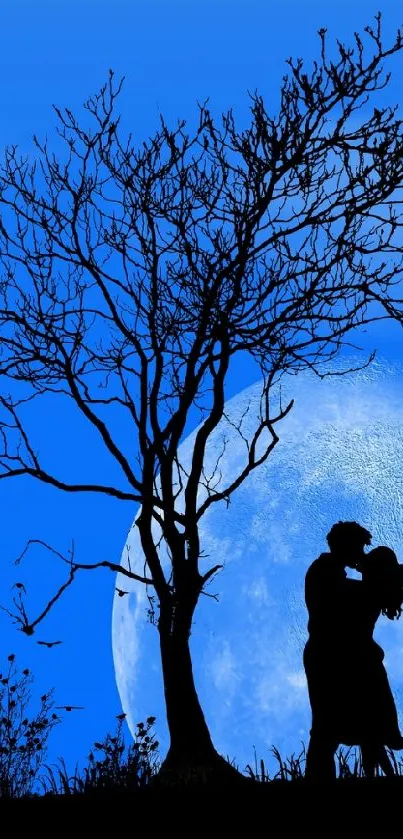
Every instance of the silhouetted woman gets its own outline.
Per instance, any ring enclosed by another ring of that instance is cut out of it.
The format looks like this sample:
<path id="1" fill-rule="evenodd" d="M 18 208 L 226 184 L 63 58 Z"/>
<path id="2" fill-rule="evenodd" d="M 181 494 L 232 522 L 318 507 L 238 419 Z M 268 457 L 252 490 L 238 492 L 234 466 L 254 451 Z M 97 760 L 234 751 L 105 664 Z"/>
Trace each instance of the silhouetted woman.
<path id="1" fill-rule="evenodd" d="M 381 613 L 391 620 L 399 618 L 402 612 L 403 592 L 402 568 L 399 564 L 395 553 L 389 548 L 383 546 L 374 549 L 360 559 L 357 568 L 362 574 L 362 586 L 354 590 L 357 597 L 357 607 L 355 613 L 355 626 L 351 627 L 358 640 L 356 668 L 354 675 L 355 693 L 358 703 L 355 709 L 356 742 L 360 745 L 364 772 L 367 777 L 373 777 L 377 764 L 389 777 L 394 774 L 385 746 L 394 749 L 403 749 L 403 739 L 400 732 L 395 704 L 383 663 L 384 652 L 372 637 L 377 621 Z"/>

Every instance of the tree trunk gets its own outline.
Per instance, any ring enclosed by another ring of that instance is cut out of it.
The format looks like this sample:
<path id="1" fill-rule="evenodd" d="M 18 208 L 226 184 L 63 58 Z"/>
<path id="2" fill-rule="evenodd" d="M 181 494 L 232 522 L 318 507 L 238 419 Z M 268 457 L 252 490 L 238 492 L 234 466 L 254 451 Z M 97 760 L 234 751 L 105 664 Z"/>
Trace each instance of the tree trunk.
<path id="1" fill-rule="evenodd" d="M 170 735 L 170 746 L 158 776 L 158 781 L 162 783 L 185 783 L 247 781 L 245 777 L 227 762 L 216 750 L 212 741 L 198 697 L 194 681 L 189 644 L 191 617 L 184 620 L 177 612 L 173 619 L 169 614 L 164 615 L 162 605 L 159 624 L 161 657 L 168 727 Z"/>

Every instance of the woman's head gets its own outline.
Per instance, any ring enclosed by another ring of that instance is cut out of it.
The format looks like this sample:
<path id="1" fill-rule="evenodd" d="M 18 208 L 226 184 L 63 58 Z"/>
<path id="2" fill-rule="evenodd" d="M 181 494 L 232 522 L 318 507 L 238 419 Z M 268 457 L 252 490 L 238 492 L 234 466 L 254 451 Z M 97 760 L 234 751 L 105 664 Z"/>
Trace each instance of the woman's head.
<path id="1" fill-rule="evenodd" d="M 365 560 L 362 565 L 362 570 L 363 580 L 373 586 L 377 599 L 379 598 L 382 613 L 390 619 L 399 618 L 402 612 L 403 594 L 403 585 L 402 570 L 396 555 L 393 550 L 385 546 L 380 546 L 372 550 L 366 555 Z"/>

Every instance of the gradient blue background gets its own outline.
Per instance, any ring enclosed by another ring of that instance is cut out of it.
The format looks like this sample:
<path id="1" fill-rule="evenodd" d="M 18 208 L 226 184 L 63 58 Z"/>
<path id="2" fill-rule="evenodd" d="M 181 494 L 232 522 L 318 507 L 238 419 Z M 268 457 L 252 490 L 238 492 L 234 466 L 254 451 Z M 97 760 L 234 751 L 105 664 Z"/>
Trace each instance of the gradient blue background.
<path id="1" fill-rule="evenodd" d="M 383 13 L 385 43 L 390 41 L 403 18 L 400 2 L 339 0 L 328 7 L 321 1 L 282 0 L 278 3 L 256 0 L 114 0 L 113 4 L 98 0 L 13 0 L 0 6 L 0 153 L 7 144 L 18 144 L 22 153 L 34 154 L 32 135 L 46 136 L 55 151 L 59 147 L 52 104 L 80 111 L 81 104 L 106 81 L 109 68 L 127 77 L 118 108 L 122 115 L 122 131 L 130 131 L 139 143 L 156 131 L 159 111 L 173 125 L 178 117 L 197 120 L 197 103 L 209 97 L 211 111 L 216 118 L 231 106 L 240 125 L 248 123 L 248 90 L 263 93 L 269 112 L 277 112 L 279 89 L 289 55 L 310 59 L 318 55 L 317 29 L 327 26 L 329 39 L 349 40 L 355 30 L 363 31 L 380 7 Z M 4 613 L 0 613 L 0 665 L 12 651 L 21 667 L 28 666 L 35 675 L 34 696 L 55 685 L 56 704 L 71 703 L 85 706 L 85 710 L 67 715 L 64 723 L 55 729 L 50 742 L 48 763 L 63 755 L 70 770 L 84 763 L 94 741 L 115 728 L 114 716 L 121 711 L 114 675 L 111 644 L 111 614 L 115 577 L 108 570 L 83 573 L 31 639 L 18 632 Z M 106 559 L 118 562 L 137 508 L 131 504 L 90 494 L 70 495 L 57 492 L 27 478 L 0 481 L 0 570 L 1 578 L 0 603 L 11 606 L 11 584 L 18 579 L 27 584 L 29 615 L 36 616 L 66 575 L 59 560 L 34 549 L 18 570 L 12 564 L 29 538 L 42 538 L 61 551 L 67 551 L 74 537 L 77 561 L 90 562 Z M 58 474 L 72 479 L 85 454 L 86 478 L 95 473 L 110 483 L 116 471 L 96 441 L 91 429 L 64 408 L 50 414 L 37 402 L 35 444 L 56 467 Z M 386 323 L 372 328 L 360 342 L 366 349 L 376 345 L 384 357 L 402 358 L 401 330 Z M 389 63 L 393 80 L 378 101 L 391 105 L 402 102 L 403 55 L 396 56 Z M 251 365 L 237 366 L 230 372 L 227 398 L 257 379 Z M 63 639 L 63 644 L 50 650 L 36 645 L 36 639 Z M 149 698 L 149 715 L 153 714 L 153 696 Z"/>

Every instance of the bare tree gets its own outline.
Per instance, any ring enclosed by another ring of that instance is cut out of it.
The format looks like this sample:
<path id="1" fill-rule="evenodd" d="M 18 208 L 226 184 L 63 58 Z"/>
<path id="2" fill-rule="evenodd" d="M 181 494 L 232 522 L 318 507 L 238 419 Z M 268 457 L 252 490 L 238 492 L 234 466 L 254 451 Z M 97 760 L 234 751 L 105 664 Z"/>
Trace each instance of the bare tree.
<path id="1" fill-rule="evenodd" d="M 309 73 L 301 60 L 289 60 L 289 75 L 283 79 L 278 115 L 269 117 L 260 94 L 251 95 L 251 124 L 239 132 L 230 110 L 216 126 L 206 103 L 199 106 L 199 124 L 190 137 L 182 120 L 172 131 L 163 120 L 155 136 L 139 148 L 121 137 L 115 106 L 122 84 L 115 84 L 112 71 L 105 87 L 85 104 L 90 126 L 82 128 L 71 111 L 55 108 L 66 153 L 63 159 L 35 138 L 37 158 L 33 164 L 8 147 L 0 174 L 0 249 L 3 272 L 0 285 L 1 479 L 25 474 L 68 492 L 98 492 L 142 506 L 137 522 L 147 572 L 143 576 L 106 561 L 89 566 L 69 558 L 69 577 L 35 621 L 29 621 L 20 590 L 15 618 L 23 631 L 30 635 L 81 569 L 106 566 L 153 587 L 159 606 L 158 628 L 171 745 L 162 771 L 178 771 L 185 765 L 219 772 L 229 768 L 213 746 L 194 685 L 189 640 L 195 607 L 206 584 L 221 566 L 217 563 L 201 575 L 199 525 L 210 506 L 225 501 L 269 455 L 278 440 L 276 425 L 292 407 L 292 401 L 274 415 L 271 410 L 273 387 L 284 372 L 311 369 L 323 377 L 354 329 L 379 317 L 401 318 L 400 279 L 401 266 L 399 193 L 403 172 L 403 132 L 395 108 L 368 108 L 372 97 L 389 83 L 382 62 L 402 49 L 402 32 L 388 49 L 382 45 L 380 14 L 350 48 L 338 42 L 333 62 L 328 56 L 325 30 L 320 30 L 320 57 Z M 26 403 L 51 394 L 71 398 L 120 468 L 121 483 L 71 483 L 45 468 L 36 449 Z M 228 486 L 203 472 L 208 440 L 225 415 L 225 387 L 228 370 L 239 352 L 251 355 L 262 374 L 261 414 L 252 439 L 245 440 L 245 466 Z M 179 462 L 178 449 L 196 408 L 200 419 L 188 470 Z M 133 436 L 128 449 L 106 418 L 117 409 L 132 422 Z M 169 579 L 162 569 L 157 526 L 173 567 Z"/>

